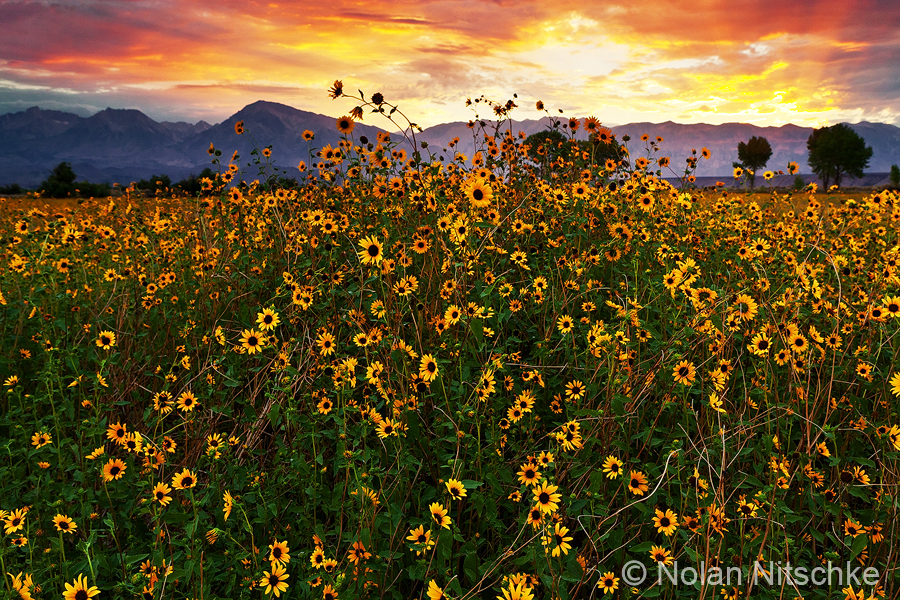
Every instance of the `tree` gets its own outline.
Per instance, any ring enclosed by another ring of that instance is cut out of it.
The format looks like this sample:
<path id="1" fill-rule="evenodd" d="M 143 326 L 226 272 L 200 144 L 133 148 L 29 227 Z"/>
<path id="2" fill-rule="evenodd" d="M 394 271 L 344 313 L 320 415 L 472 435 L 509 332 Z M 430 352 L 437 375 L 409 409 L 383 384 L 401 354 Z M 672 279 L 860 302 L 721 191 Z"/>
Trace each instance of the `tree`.
<path id="1" fill-rule="evenodd" d="M 167 175 L 157 175 L 153 174 L 148 180 L 142 179 L 136 183 L 135 187 L 140 190 L 149 192 L 154 195 L 156 195 L 161 192 L 166 193 L 172 186 L 171 178 Z"/>
<path id="2" fill-rule="evenodd" d="M 211 168 L 207 167 L 198 175 L 190 174 L 188 178 L 183 179 L 175 184 L 175 187 L 181 189 L 185 193 L 192 196 L 197 196 L 203 192 L 203 185 L 201 180 L 204 178 L 215 179 L 216 174 Z"/>
<path id="3" fill-rule="evenodd" d="M 890 173 L 890 179 L 891 185 L 895 188 L 900 188 L 900 167 L 895 164 L 891 166 Z"/>
<path id="4" fill-rule="evenodd" d="M 40 189 L 47 195 L 51 197 L 64 197 L 75 194 L 76 188 L 75 183 L 76 175 L 69 162 L 62 162 L 55 167 L 48 178 L 40 184 Z"/>
<path id="5" fill-rule="evenodd" d="M 76 183 L 76 175 L 69 162 L 62 162 L 54 168 L 49 177 L 40 184 L 40 189 L 44 195 L 57 198 L 78 195 L 84 197 L 100 197 L 109 195 L 111 191 L 108 183 L 100 183 L 96 184 L 85 181 Z"/>
<path id="6" fill-rule="evenodd" d="M 845 174 L 857 178 L 861 178 L 873 154 L 873 148 L 865 146 L 865 140 L 854 131 L 849 125 L 841 123 L 830 127 L 819 128 L 813 131 L 807 142 L 809 154 L 808 162 L 813 171 L 822 181 L 824 187 L 828 189 L 832 180 L 839 187 Z"/>
<path id="7" fill-rule="evenodd" d="M 738 156 L 741 166 L 751 172 L 749 176 L 751 188 L 754 186 L 756 171 L 765 167 L 773 152 L 771 146 L 766 138 L 753 136 L 747 143 L 741 142 L 738 145 Z"/>

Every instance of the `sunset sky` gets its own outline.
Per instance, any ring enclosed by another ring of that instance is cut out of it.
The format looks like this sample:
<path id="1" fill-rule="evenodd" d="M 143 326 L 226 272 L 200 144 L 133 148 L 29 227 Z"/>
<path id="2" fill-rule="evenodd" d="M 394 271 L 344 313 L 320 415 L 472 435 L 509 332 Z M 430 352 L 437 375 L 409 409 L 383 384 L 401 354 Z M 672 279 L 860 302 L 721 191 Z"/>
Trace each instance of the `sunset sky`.
<path id="1" fill-rule="evenodd" d="M 540 118 L 535 101 L 575 116 L 595 115 L 607 125 L 639 121 L 821 125 L 864 120 L 900 124 L 900 3 L 895 0 L 758 1 L 674 0 L 618 3 L 604 2 L 476 0 L 269 2 L 250 0 L 0 0 L 0 115 L 36 105 L 88 115 L 106 107 L 139 109 L 155 119 L 220 122 L 250 102 L 263 99 L 333 116 L 349 113 L 353 101 L 329 99 L 326 89 L 341 78 L 347 91 L 381 92 L 422 126 L 473 118 L 464 100 L 482 95 L 501 102 L 519 93 L 515 120 Z"/>

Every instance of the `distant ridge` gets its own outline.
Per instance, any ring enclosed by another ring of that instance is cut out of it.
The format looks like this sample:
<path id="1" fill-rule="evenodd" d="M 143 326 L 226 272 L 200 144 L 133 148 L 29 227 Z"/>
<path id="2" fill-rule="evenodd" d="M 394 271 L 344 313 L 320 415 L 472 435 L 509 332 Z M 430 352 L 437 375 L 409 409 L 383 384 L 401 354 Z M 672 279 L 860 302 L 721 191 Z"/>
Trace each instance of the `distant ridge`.
<path id="1" fill-rule="evenodd" d="M 138 110 L 108 108 L 89 117 L 35 107 L 19 112 L 0 115 L 0 186 L 14 183 L 33 188 L 40 184 L 58 162 L 69 161 L 81 180 L 127 183 L 163 173 L 176 181 L 211 165 L 207 150 L 211 143 L 222 150 L 225 163 L 237 150 L 242 165 L 251 160 L 252 138 L 261 148 L 271 144 L 276 165 L 294 175 L 299 160 L 308 161 L 307 143 L 301 138 L 304 129 L 315 132 L 314 148 L 337 144 L 341 138 L 331 117 L 261 100 L 246 106 L 220 124 L 157 122 Z M 641 134 L 663 137 L 659 156 L 669 156 L 674 169 L 681 170 L 692 149 L 709 148 L 712 158 L 699 161 L 698 177 L 730 178 L 737 144 L 755 135 L 768 138 L 774 153 L 766 168 L 776 171 L 795 160 L 803 173 L 808 173 L 806 141 L 813 129 L 794 125 L 766 127 L 738 123 L 720 124 L 629 123 L 611 128 L 619 139 L 629 134 L 628 146 L 633 156 L 645 154 Z M 900 128 L 887 124 L 863 122 L 851 125 L 875 151 L 867 172 L 886 173 L 892 164 L 900 164 Z M 452 138 L 461 138 L 455 150 L 470 156 L 474 149 L 473 132 L 464 121 L 436 125 L 416 134 L 416 142 L 426 142 L 431 152 L 440 153 Z M 523 131 L 526 136 L 549 128 L 549 118 L 511 122 L 514 134 Z M 379 128 L 367 123 L 356 123 L 354 138 L 365 135 L 373 141 Z M 236 136 L 233 125 L 243 119 L 247 135 Z"/>

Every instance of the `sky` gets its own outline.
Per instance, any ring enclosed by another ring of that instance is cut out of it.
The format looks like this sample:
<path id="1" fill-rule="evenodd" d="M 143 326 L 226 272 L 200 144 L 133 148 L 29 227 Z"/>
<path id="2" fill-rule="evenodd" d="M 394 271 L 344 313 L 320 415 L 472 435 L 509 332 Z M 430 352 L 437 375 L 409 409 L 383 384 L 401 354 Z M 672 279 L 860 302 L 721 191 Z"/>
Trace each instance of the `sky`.
<path id="1" fill-rule="evenodd" d="M 514 120 L 541 118 L 534 102 L 540 100 L 555 114 L 596 117 L 608 125 L 638 122 L 793 124 L 818 127 L 841 122 L 873 121 L 900 125 L 900 3 L 895 0 L 659 0 L 616 2 L 553 0 L 334 0 L 311 2 L 263 2 L 251 0 L 0 0 L 0 115 L 37 106 L 89 115 L 105 108 L 136 108 L 157 120 L 218 123 L 258 99 L 337 117 L 348 113 L 357 104 L 346 98 L 331 100 L 327 89 L 339 78 L 349 94 L 380 92 L 419 126 L 471 119 L 475 114 L 465 99 L 483 96 L 502 103 L 517 94 Z M 363 122 L 385 126 L 374 114 Z M 490 115 L 478 104 L 480 117 Z"/>

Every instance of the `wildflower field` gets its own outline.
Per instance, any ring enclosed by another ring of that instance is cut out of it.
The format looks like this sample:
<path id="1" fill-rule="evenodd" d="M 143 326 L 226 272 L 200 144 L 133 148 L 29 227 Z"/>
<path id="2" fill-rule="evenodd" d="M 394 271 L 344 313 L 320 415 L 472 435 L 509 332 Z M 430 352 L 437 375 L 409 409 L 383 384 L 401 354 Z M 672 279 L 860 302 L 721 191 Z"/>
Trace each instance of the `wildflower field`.
<path id="1" fill-rule="evenodd" d="M 345 139 L 338 147 L 315 148 L 294 186 L 276 175 L 278 148 L 262 147 L 249 161 L 210 147 L 221 174 L 197 197 L 132 195 L 53 204 L 39 197 L 0 204 L 0 308 L 3 348 L 0 358 L 0 492 L 2 591 L 12 598 L 324 598 L 534 599 L 604 598 L 866 598 L 897 597 L 900 351 L 900 196 L 890 192 L 822 203 L 809 190 L 785 197 L 773 191 L 764 207 L 742 192 L 677 190 L 660 178 L 669 160 L 657 139 L 620 140 L 614 157 L 597 158 L 612 141 L 595 119 L 564 120 L 564 147 L 530 146 L 507 118 L 515 103 L 491 104 L 498 121 L 472 124 L 477 154 L 413 144 L 415 128 L 369 141 L 353 135 L 364 108 L 396 120 L 400 114 L 381 98 L 358 97 L 351 115 L 336 122 Z M 855 578 L 814 584 L 779 576 L 786 566 L 860 568 Z M 657 579 L 658 566 L 699 569 L 695 581 Z M 646 579 L 629 581 L 624 565 L 643 565 Z M 706 153 L 700 149 L 686 161 L 686 180 Z M 592 146 L 575 145 L 578 128 L 592 132 Z M 337 82 L 331 94 L 347 99 Z"/>

